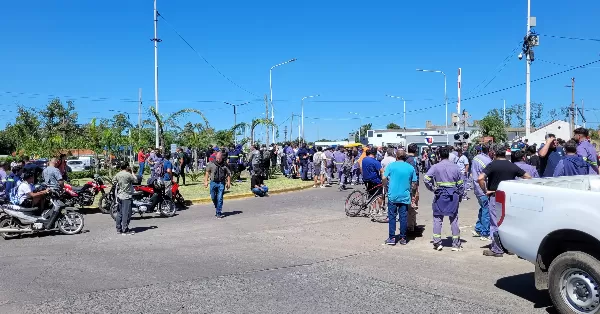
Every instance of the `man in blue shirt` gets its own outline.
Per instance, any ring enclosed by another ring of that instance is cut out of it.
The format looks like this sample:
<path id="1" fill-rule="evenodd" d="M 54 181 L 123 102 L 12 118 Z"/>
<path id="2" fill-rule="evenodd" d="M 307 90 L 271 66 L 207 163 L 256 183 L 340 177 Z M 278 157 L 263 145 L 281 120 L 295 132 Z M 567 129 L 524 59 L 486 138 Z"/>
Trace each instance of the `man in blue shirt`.
<path id="1" fill-rule="evenodd" d="M 377 151 L 374 147 L 368 150 L 367 155 L 362 161 L 362 170 L 363 180 L 366 186 L 368 192 L 370 196 L 377 194 L 381 194 L 382 190 L 381 186 L 382 182 L 381 177 L 381 168 L 382 170 L 381 162 L 375 158 Z"/>
<path id="2" fill-rule="evenodd" d="M 414 167 L 406 162 L 407 156 L 404 150 L 398 150 L 396 154 L 396 161 L 388 165 L 385 169 L 383 177 L 388 186 L 388 212 L 389 236 L 385 243 L 388 245 L 396 245 L 396 239 L 395 233 L 396 227 L 396 220 L 399 215 L 400 226 L 399 243 L 404 246 L 407 243 L 406 236 L 408 225 L 408 208 L 412 201 L 412 197 L 415 193 L 418 179 Z"/>

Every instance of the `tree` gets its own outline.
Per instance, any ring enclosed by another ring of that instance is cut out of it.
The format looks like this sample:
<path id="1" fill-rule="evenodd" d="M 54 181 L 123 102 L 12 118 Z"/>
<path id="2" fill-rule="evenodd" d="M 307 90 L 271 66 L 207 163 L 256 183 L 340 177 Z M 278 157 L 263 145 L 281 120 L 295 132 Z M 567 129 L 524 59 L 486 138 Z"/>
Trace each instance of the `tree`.
<path id="1" fill-rule="evenodd" d="M 494 109 L 489 111 L 487 115 L 483 119 L 479 121 L 479 125 L 481 136 L 486 137 L 493 137 L 495 142 L 505 142 L 507 139 L 507 135 L 505 131 L 504 124 L 502 118 L 497 109 Z"/>
<path id="2" fill-rule="evenodd" d="M 256 119 L 253 119 L 251 124 L 250 127 L 250 140 L 252 146 L 255 143 L 254 134 L 255 129 L 257 126 L 262 125 L 266 127 L 273 127 L 277 128 L 277 126 L 274 122 L 269 119 L 265 118 L 260 118 Z"/>
<path id="3" fill-rule="evenodd" d="M 165 142 L 166 136 L 165 132 L 168 127 L 177 129 L 181 129 L 177 124 L 177 120 L 184 115 L 191 113 L 195 113 L 199 115 L 203 120 L 207 129 L 209 124 L 207 119 L 201 111 L 194 109 L 183 109 L 176 112 L 166 117 L 158 113 L 154 107 L 150 107 L 150 112 L 153 117 L 158 124 L 159 128 L 159 146 L 165 148 L 166 140 Z"/>
<path id="4" fill-rule="evenodd" d="M 367 131 L 372 129 L 372 123 L 367 123 L 369 124 L 365 124 L 360 127 L 360 136 L 364 138 L 367 137 Z M 357 132 L 355 135 L 355 142 L 360 142 L 359 134 Z"/>
<path id="5" fill-rule="evenodd" d="M 391 130 L 392 129 L 401 129 L 403 128 L 398 125 L 398 124 L 391 122 L 387 124 L 386 128 Z"/>
<path id="6" fill-rule="evenodd" d="M 514 104 L 506 109 L 506 114 L 507 126 L 520 127 L 525 127 L 525 122 L 526 118 L 525 116 L 526 112 L 526 108 L 525 104 Z M 536 127 L 540 125 L 543 114 L 543 104 L 541 103 L 532 102 L 530 106 L 531 109 L 530 116 L 531 127 Z M 517 122 L 513 126 L 513 121 Z"/>

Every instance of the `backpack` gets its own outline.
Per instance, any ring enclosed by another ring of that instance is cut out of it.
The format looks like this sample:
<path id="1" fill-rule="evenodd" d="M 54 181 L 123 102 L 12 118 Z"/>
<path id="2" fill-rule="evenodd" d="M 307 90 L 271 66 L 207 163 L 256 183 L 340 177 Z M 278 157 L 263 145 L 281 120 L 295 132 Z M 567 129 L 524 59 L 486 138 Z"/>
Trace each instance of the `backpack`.
<path id="1" fill-rule="evenodd" d="M 18 194 L 18 189 L 22 182 L 24 181 L 16 181 L 18 182 L 14 185 L 16 186 L 12 188 L 9 194 L 9 200 L 12 204 L 16 205 L 18 205 L 20 204 Z"/>
<path id="2" fill-rule="evenodd" d="M 155 177 L 161 178 L 163 177 L 165 172 L 164 167 L 164 159 L 158 159 L 154 164 L 154 171 Z"/>

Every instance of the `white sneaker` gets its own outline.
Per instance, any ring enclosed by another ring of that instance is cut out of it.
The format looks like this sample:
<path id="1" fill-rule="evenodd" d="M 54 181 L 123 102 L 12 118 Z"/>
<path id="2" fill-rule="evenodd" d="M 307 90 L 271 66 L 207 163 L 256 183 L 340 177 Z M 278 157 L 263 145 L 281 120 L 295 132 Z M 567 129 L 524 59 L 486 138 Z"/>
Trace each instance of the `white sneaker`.
<path id="1" fill-rule="evenodd" d="M 317 185 L 313 185 L 313 188 L 317 188 Z"/>
<path id="2" fill-rule="evenodd" d="M 458 252 L 456 251 L 461 251 L 464 249 L 461 247 L 452 247 L 451 251 Z"/>
<path id="3" fill-rule="evenodd" d="M 489 237 L 485 237 L 483 236 L 479 238 L 481 241 L 492 241 L 492 238 L 488 236 Z"/>
<path id="4" fill-rule="evenodd" d="M 481 236 L 477 231 L 473 230 L 472 231 L 472 235 L 475 237 L 481 237 Z"/>
<path id="5" fill-rule="evenodd" d="M 327 188 L 323 185 L 321 185 L 320 188 Z"/>

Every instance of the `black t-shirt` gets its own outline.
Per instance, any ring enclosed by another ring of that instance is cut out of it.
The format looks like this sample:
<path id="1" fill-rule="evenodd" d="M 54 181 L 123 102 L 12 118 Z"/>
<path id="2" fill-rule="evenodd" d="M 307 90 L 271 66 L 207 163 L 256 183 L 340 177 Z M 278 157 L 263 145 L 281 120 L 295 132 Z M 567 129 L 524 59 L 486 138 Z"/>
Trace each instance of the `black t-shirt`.
<path id="1" fill-rule="evenodd" d="M 490 191 L 496 191 L 501 181 L 512 180 L 516 177 L 522 177 L 526 172 L 522 169 L 508 160 L 494 160 L 484 168 L 483 173 L 485 173 L 487 177 L 487 189 Z"/>
<path id="2" fill-rule="evenodd" d="M 251 189 L 256 187 L 257 185 L 259 186 L 263 185 L 264 180 L 263 180 L 262 176 L 257 175 L 253 175 L 251 178 Z"/>
<path id="3" fill-rule="evenodd" d="M 529 159 L 528 164 L 535 167 L 538 171 L 539 173 L 540 163 L 540 157 L 537 155 L 532 155 Z"/>

